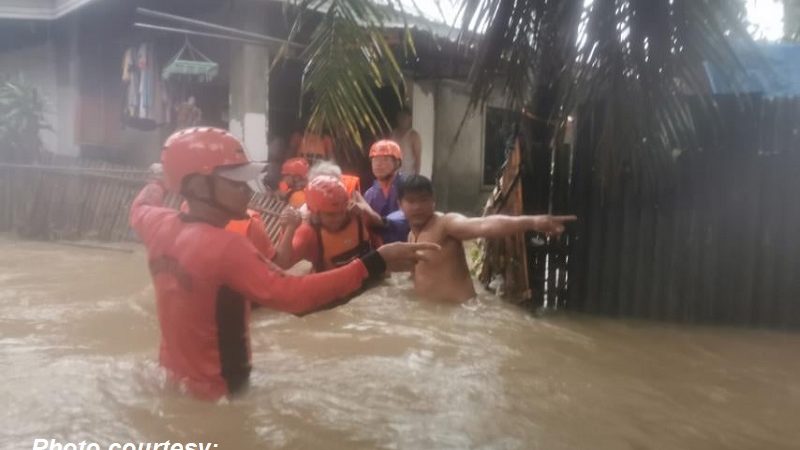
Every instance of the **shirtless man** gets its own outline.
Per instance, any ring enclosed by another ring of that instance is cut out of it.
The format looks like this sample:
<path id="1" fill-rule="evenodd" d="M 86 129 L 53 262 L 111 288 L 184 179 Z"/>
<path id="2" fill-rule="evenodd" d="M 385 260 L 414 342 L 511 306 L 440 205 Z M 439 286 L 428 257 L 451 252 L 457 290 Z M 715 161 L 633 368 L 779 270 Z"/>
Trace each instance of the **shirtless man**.
<path id="1" fill-rule="evenodd" d="M 468 218 L 460 214 L 436 212 L 431 181 L 424 176 L 412 175 L 401 184 L 399 191 L 400 206 L 409 222 L 410 226 L 409 241 L 438 243 L 442 250 L 425 261 L 418 262 L 413 271 L 416 294 L 422 298 L 452 302 L 462 302 L 476 296 L 467 264 L 462 241 L 478 238 L 498 238 L 527 231 L 536 231 L 551 236 L 557 236 L 564 232 L 564 223 L 576 220 L 577 216 L 553 216 L 547 215 L 519 216 L 494 215 L 478 218 Z"/>

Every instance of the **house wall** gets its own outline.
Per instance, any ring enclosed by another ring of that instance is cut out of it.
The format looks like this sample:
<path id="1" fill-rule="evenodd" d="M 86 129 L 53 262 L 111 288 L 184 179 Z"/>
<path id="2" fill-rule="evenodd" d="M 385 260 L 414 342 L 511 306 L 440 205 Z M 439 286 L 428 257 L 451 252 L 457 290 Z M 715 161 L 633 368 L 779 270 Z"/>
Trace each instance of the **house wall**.
<path id="1" fill-rule="evenodd" d="M 268 159 L 267 137 L 268 131 L 268 92 L 270 68 L 270 57 L 269 50 L 263 46 L 247 44 L 233 44 L 231 48 L 230 101 L 230 113 L 229 128 L 233 134 L 242 139 L 250 159 L 263 161 Z M 246 31 L 267 34 L 267 8 L 265 4 L 252 3 L 244 1 L 233 2 L 230 12 L 236 27 Z"/>
<path id="2" fill-rule="evenodd" d="M 784 0 L 784 35 L 788 38 L 800 39 L 800 0 Z"/>
<path id="3" fill-rule="evenodd" d="M 469 102 L 469 92 L 466 85 L 453 81 L 443 80 L 438 82 L 435 104 L 435 142 L 433 178 L 436 194 L 438 209 L 443 210 L 473 213 L 478 209 L 483 188 L 481 180 L 484 124 L 484 112 L 480 110 L 471 112 L 465 117 Z"/>
<path id="4" fill-rule="evenodd" d="M 438 208 L 445 211 L 455 211 L 473 215 L 480 214 L 492 188 L 483 184 L 484 146 L 486 130 L 486 108 L 475 109 L 465 116 L 469 107 L 470 97 L 469 86 L 461 82 L 449 80 L 435 81 L 434 119 L 432 123 L 434 130 L 432 172 Z M 505 107 L 504 97 L 497 91 L 491 95 L 487 102 L 488 106 L 499 108 Z M 414 107 L 415 117 L 418 113 L 418 108 Z"/>
<path id="5" fill-rule="evenodd" d="M 412 92 L 411 93 L 413 113 L 412 126 L 420 135 L 422 151 L 420 169 L 421 174 L 430 178 L 433 172 L 436 122 L 435 103 L 435 92 L 436 86 L 434 82 L 429 81 L 425 82 L 413 82 L 411 85 Z"/>

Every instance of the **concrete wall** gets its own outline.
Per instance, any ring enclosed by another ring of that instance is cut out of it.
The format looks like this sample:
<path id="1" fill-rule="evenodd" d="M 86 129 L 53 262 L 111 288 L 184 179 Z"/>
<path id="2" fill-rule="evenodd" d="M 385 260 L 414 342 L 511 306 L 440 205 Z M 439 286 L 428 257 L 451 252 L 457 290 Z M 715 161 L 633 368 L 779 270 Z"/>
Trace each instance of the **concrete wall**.
<path id="1" fill-rule="evenodd" d="M 800 38 L 800 0 L 784 0 L 784 33 L 787 38 Z"/>
<path id="2" fill-rule="evenodd" d="M 434 162 L 434 149 L 436 124 L 435 119 L 435 94 L 436 86 L 434 82 L 429 81 L 425 82 L 418 82 L 408 83 L 411 87 L 411 94 L 413 113 L 413 120 L 412 127 L 420 134 L 422 146 L 421 164 L 420 168 L 421 174 L 430 178 L 432 174 Z"/>
<path id="3" fill-rule="evenodd" d="M 480 199 L 484 196 L 481 175 L 483 158 L 484 111 L 474 111 L 465 117 L 469 102 L 469 92 L 466 84 L 445 80 L 438 82 L 435 101 L 435 142 L 433 179 L 437 197 L 437 205 L 440 210 L 473 213 L 480 209 Z M 457 134 L 459 139 L 454 140 Z"/>
<path id="4" fill-rule="evenodd" d="M 268 160 L 267 136 L 268 132 L 268 94 L 270 59 L 269 50 L 263 46 L 247 44 L 233 44 L 232 49 L 232 60 L 230 78 L 230 113 L 229 128 L 232 133 L 243 140 L 249 157 L 254 160 Z M 235 2 L 230 12 L 234 18 L 235 26 L 240 29 L 263 34 L 267 34 L 267 9 L 265 5 L 241 0 Z"/>

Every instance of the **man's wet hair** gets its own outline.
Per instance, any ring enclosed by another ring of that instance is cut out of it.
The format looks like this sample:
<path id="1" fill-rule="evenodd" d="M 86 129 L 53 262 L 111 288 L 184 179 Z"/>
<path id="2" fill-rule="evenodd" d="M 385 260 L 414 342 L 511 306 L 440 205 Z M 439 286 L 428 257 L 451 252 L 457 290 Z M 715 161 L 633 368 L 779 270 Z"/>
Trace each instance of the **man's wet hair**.
<path id="1" fill-rule="evenodd" d="M 402 199 L 406 194 L 421 193 L 425 193 L 433 195 L 433 186 L 431 180 L 422 175 L 410 175 L 401 182 L 398 187 L 398 199 Z"/>

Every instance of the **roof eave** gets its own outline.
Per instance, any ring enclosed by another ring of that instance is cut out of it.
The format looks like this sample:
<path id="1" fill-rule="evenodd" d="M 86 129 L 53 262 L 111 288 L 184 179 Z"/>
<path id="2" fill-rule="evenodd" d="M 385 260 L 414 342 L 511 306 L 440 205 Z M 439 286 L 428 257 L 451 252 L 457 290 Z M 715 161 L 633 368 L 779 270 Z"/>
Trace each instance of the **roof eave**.
<path id="1" fill-rule="evenodd" d="M 29 6 L 25 7 L 9 5 L 4 5 L 0 0 L 0 19 L 21 20 L 40 20 L 45 21 L 58 19 L 65 15 L 86 5 L 99 0 L 65 0 L 61 1 L 55 0 L 51 6 Z"/>

